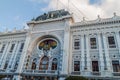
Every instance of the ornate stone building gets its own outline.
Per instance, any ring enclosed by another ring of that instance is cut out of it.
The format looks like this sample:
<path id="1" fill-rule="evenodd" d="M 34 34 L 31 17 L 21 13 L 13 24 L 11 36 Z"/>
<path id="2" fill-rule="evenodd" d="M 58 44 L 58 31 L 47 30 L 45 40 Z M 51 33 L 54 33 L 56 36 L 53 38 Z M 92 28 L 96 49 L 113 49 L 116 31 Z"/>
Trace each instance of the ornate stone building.
<path id="1" fill-rule="evenodd" d="M 11 32 L 8 31 L 0 33 L 0 77 L 6 77 L 2 80 L 8 79 L 13 80 L 63 80 L 68 76 L 84 76 L 90 79 L 91 80 L 120 80 L 120 16 L 115 15 L 111 18 L 109 18 L 103 19 L 98 16 L 97 20 L 87 21 L 84 19 L 80 22 L 74 22 L 74 18 L 73 17 L 68 11 L 62 10 L 58 10 L 56 11 L 52 11 L 40 16 L 27 23 L 30 29 L 26 29 L 18 31 L 15 30 Z"/>

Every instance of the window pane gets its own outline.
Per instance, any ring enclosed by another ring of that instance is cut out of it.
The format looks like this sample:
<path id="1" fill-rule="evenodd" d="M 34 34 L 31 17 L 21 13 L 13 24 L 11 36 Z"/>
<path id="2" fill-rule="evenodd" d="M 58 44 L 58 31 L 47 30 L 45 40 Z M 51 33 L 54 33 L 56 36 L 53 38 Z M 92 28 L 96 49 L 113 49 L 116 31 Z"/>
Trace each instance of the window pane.
<path id="1" fill-rule="evenodd" d="M 12 52 L 14 48 L 15 44 L 12 44 L 9 52 Z"/>
<path id="2" fill-rule="evenodd" d="M 119 61 L 112 61 L 113 68 L 113 72 L 120 72 L 120 68 Z"/>
<path id="3" fill-rule="evenodd" d="M 108 37 L 109 48 L 115 48 L 116 47 L 115 42 L 114 36 L 109 36 L 111 37 Z"/>
<path id="4" fill-rule="evenodd" d="M 90 38 L 90 41 L 91 49 L 96 49 L 97 48 L 96 39 L 96 38 Z"/>
<path id="5" fill-rule="evenodd" d="M 92 61 L 92 70 L 95 71 L 99 71 L 99 68 L 98 61 Z"/>
<path id="6" fill-rule="evenodd" d="M 45 56 L 41 59 L 40 66 L 40 70 L 47 70 L 48 69 L 49 59 L 49 58 Z"/>
<path id="7" fill-rule="evenodd" d="M 53 59 L 52 64 L 52 70 L 57 70 L 57 59 L 55 59 L 57 58 Z"/>
<path id="8" fill-rule="evenodd" d="M 24 43 L 21 43 L 20 49 L 19 52 L 22 52 L 24 45 Z"/>
<path id="9" fill-rule="evenodd" d="M 80 43 L 79 39 L 75 39 L 74 46 L 75 51 L 76 50 L 80 49 Z"/>
<path id="10" fill-rule="evenodd" d="M 0 53 L 4 53 L 3 52 L 5 48 L 5 44 L 4 43 L 1 49 Z"/>
<path id="11" fill-rule="evenodd" d="M 80 61 L 74 61 L 74 71 L 80 71 Z"/>

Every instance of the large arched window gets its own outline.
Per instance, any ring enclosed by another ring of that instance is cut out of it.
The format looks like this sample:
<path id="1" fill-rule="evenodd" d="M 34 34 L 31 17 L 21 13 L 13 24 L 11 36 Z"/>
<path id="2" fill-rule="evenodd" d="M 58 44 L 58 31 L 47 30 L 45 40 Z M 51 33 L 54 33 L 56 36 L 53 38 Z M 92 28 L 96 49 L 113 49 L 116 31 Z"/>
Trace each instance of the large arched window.
<path id="1" fill-rule="evenodd" d="M 57 70 L 57 63 L 58 63 L 56 58 L 54 58 L 52 62 L 52 70 Z"/>
<path id="2" fill-rule="evenodd" d="M 49 62 L 49 58 L 45 56 L 41 59 L 40 64 L 40 68 L 38 69 L 43 70 L 47 70 L 48 68 Z"/>

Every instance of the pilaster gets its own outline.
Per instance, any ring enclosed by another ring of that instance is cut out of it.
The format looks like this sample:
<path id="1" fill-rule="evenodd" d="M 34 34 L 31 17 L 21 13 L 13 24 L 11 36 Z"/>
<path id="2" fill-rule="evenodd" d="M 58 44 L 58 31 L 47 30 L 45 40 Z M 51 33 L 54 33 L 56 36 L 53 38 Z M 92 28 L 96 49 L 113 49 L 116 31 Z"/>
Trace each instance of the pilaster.
<path id="1" fill-rule="evenodd" d="M 8 68 L 11 69 L 12 69 L 12 66 L 14 64 L 13 60 L 14 60 L 16 54 L 17 46 L 18 48 L 18 43 L 16 42 L 12 43 L 15 44 L 13 51 L 11 53 L 11 58 L 10 58 L 8 66 L 11 66 L 11 67 Z M 11 47 L 10 46 L 10 48 L 11 48 Z"/>
<path id="2" fill-rule="evenodd" d="M 70 45 L 70 32 L 68 22 L 66 20 L 65 24 L 65 28 L 64 32 L 65 30 L 64 36 L 64 40 L 63 51 L 63 55 L 62 68 L 62 74 L 68 74 L 69 66 L 68 67 L 69 61 L 68 59 L 69 55 L 70 51 L 69 53 Z"/>
<path id="3" fill-rule="evenodd" d="M 116 39 L 117 43 L 115 44 L 118 44 L 119 55 L 120 53 L 120 33 L 118 32 L 116 32 L 115 35 L 116 35 Z"/>
<path id="4" fill-rule="evenodd" d="M 26 38 L 25 43 L 22 54 L 20 60 L 19 64 L 20 63 L 18 66 L 18 68 L 17 72 L 20 73 L 21 73 L 24 66 L 24 64 L 25 58 L 27 54 L 30 41 L 31 38 L 29 32 Z"/>
<path id="5" fill-rule="evenodd" d="M 86 43 L 86 48 L 85 61 L 85 70 L 83 74 L 86 75 L 90 75 L 91 73 L 91 63 L 90 65 L 91 61 L 90 56 L 90 51 L 89 46 L 90 48 L 89 41 L 89 34 L 86 34 L 85 37 L 86 41 L 85 39 Z"/>
<path id="6" fill-rule="evenodd" d="M 84 49 L 84 35 L 81 35 L 81 71 L 84 71 L 85 67 L 85 59 L 83 58 L 85 58 L 84 54 L 85 56 Z"/>
<path id="7" fill-rule="evenodd" d="M 16 62 L 16 58 L 19 53 L 20 46 L 20 42 L 18 41 L 17 40 L 17 45 L 14 58 L 12 66 L 12 69 L 14 69 L 14 66 Z M 21 56 L 20 55 L 20 57 L 21 57 Z"/>
<path id="8" fill-rule="evenodd" d="M 102 36 L 103 36 L 104 51 L 105 57 L 105 71 L 103 75 L 106 76 L 110 76 L 111 74 L 111 60 L 110 62 L 109 52 L 107 44 L 107 38 L 105 33 L 104 32 Z"/>
<path id="9" fill-rule="evenodd" d="M 2 59 L 1 63 L 1 67 L 3 70 L 4 66 L 4 65 L 6 61 L 6 57 L 7 57 L 10 46 L 10 42 L 7 42 L 7 43 L 3 52 L 3 55 L 1 59 Z"/>
<path id="10" fill-rule="evenodd" d="M 101 33 L 98 33 L 97 36 L 98 36 L 98 40 L 99 52 L 99 63 L 101 75 L 103 75 L 104 67 L 105 67 L 104 64 L 103 54 L 102 43 Z"/>

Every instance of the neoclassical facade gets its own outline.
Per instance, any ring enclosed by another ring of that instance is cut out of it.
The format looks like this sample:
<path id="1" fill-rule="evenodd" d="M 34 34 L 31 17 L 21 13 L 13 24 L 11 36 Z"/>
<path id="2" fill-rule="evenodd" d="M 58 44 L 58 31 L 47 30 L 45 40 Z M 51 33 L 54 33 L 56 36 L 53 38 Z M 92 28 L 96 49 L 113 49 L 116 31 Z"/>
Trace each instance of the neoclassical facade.
<path id="1" fill-rule="evenodd" d="M 54 11 L 51 11 L 42 15 L 41 15 L 26 24 L 29 26 L 29 29 L 18 30 L 14 30 L 11 32 L 7 31 L 0 33 L 0 76 L 5 78 L 2 80 L 6 79 L 15 80 L 63 80 L 68 76 L 82 76 L 86 77 L 91 80 L 120 80 L 120 16 L 117 16 L 114 12 L 114 17 L 110 18 L 103 19 L 99 17 L 95 20 L 88 21 L 84 19 L 80 22 L 74 22 L 74 19 L 72 15 L 68 11 L 62 10 L 58 10 Z"/>

